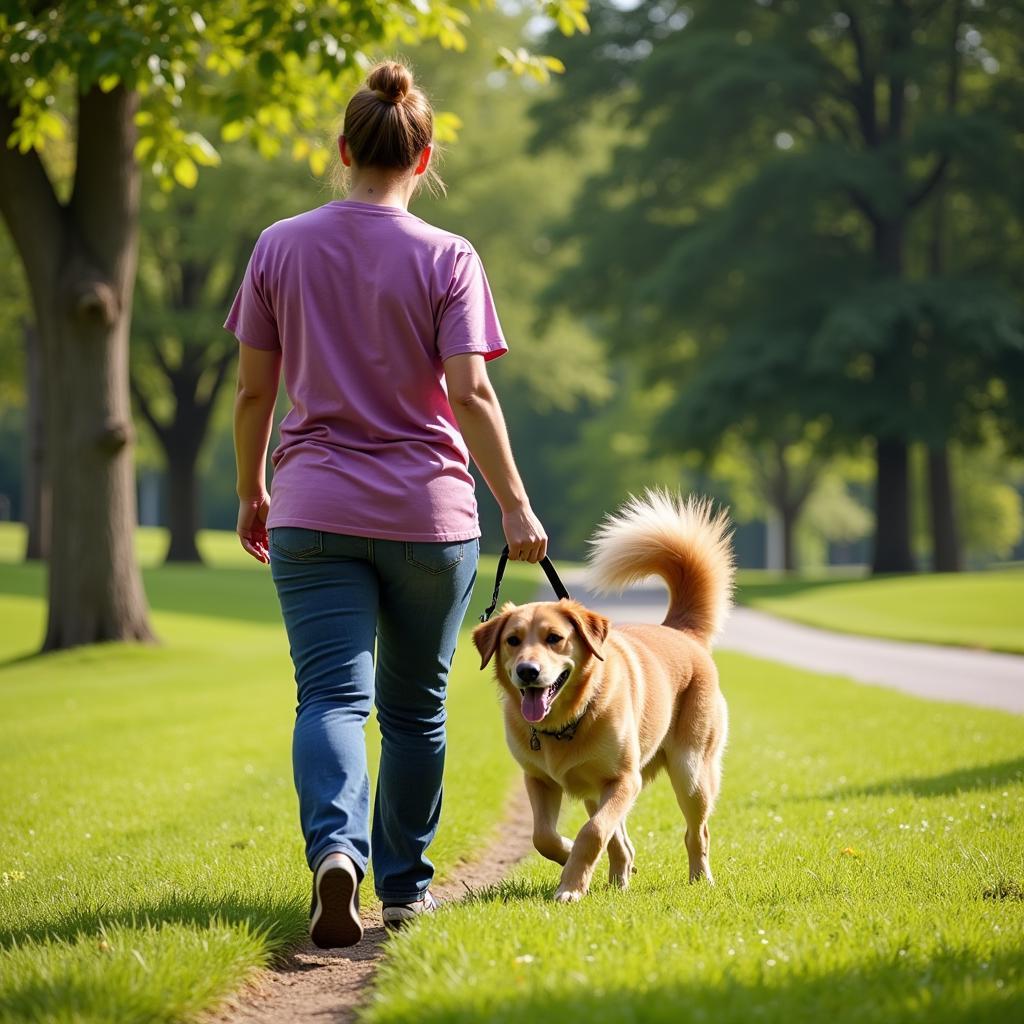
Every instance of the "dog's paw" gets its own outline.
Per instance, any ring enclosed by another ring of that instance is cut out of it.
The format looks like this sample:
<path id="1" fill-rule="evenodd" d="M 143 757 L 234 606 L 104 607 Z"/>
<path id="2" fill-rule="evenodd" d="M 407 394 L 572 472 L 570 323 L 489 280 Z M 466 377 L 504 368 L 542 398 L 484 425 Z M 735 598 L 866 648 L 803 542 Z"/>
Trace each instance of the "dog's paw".
<path id="1" fill-rule="evenodd" d="M 629 885 L 632 874 L 635 869 L 632 868 L 625 872 L 609 871 L 609 882 L 611 886 L 622 889 L 626 889 Z"/>
<path id="2" fill-rule="evenodd" d="M 584 895 L 584 891 L 580 890 L 564 889 L 560 887 L 555 894 L 555 901 L 562 904 L 573 903 L 580 901 Z"/>

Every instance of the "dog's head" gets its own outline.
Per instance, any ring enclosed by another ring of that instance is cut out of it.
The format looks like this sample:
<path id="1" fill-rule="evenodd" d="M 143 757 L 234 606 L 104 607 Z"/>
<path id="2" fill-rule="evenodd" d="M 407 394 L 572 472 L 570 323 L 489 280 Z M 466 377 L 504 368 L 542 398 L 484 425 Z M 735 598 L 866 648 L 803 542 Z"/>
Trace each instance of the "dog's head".
<path id="1" fill-rule="evenodd" d="M 481 669 L 495 658 L 497 679 L 509 695 L 519 700 L 524 720 L 536 725 L 551 716 L 552 721 L 570 716 L 552 712 L 557 700 L 560 708 L 568 710 L 577 704 L 590 674 L 587 670 L 593 659 L 603 660 L 602 648 L 609 632 L 609 620 L 574 600 L 563 599 L 557 602 L 541 602 L 518 606 L 506 604 L 496 616 L 473 629 L 473 640 L 481 656 Z"/>

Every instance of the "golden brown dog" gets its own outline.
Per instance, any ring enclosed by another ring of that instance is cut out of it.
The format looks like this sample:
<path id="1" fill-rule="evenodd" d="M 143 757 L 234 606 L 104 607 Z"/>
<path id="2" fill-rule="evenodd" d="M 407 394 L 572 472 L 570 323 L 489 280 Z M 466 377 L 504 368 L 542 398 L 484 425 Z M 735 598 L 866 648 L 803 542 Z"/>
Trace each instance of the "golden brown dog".
<path id="1" fill-rule="evenodd" d="M 571 600 L 502 606 L 500 614 L 473 630 L 484 668 L 492 659 L 502 692 L 507 742 L 523 771 L 534 818 L 533 843 L 542 855 L 564 866 L 555 898 L 560 902 L 578 901 L 587 891 L 601 853 L 608 848 L 611 884 L 626 887 L 633 869 L 634 849 L 626 830 L 626 818 L 643 785 L 665 767 L 685 819 L 690 881 L 711 880 L 708 819 L 719 791 L 722 755 L 727 733 L 727 710 L 709 648 L 729 609 L 734 571 L 728 520 L 724 513 L 712 514 L 710 501 L 678 498 L 651 490 L 606 520 L 591 541 L 590 569 L 595 583 L 602 590 L 618 589 L 655 574 L 665 580 L 671 596 L 663 625 L 631 625 L 612 629 L 607 618 Z M 563 792 L 583 799 L 590 817 L 572 843 L 556 830 Z"/>

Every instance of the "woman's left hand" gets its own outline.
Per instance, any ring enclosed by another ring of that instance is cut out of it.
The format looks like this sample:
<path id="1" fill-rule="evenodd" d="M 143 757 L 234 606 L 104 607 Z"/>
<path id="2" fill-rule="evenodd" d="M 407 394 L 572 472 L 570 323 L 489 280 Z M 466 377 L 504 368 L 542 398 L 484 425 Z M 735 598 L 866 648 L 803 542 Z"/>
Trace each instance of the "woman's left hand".
<path id="1" fill-rule="evenodd" d="M 264 495 L 252 500 L 240 500 L 237 527 L 237 531 L 242 547 L 253 557 L 264 564 L 269 564 L 269 540 L 266 522 L 270 504 L 269 498 Z"/>

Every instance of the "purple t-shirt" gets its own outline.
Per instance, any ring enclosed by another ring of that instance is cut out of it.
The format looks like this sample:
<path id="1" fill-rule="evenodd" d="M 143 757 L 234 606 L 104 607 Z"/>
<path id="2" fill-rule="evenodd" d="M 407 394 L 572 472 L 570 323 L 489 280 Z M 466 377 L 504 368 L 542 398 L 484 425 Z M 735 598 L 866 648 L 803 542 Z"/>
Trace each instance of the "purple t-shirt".
<path id="1" fill-rule="evenodd" d="M 479 353 L 489 360 L 507 351 L 482 264 L 471 243 L 397 208 L 337 200 L 311 211 L 273 224 L 260 235 L 225 325 L 244 344 L 263 350 L 281 350 L 285 385 L 292 407 L 281 425 L 281 439 L 272 456 L 274 471 L 268 526 L 294 526 L 376 538 L 416 541 L 459 541 L 480 536 L 473 479 L 468 469 L 468 453 L 448 401 L 442 361 L 458 353 Z"/>

